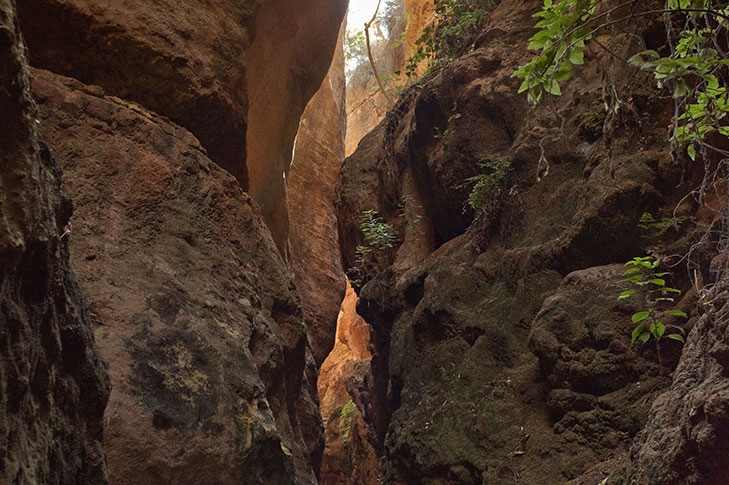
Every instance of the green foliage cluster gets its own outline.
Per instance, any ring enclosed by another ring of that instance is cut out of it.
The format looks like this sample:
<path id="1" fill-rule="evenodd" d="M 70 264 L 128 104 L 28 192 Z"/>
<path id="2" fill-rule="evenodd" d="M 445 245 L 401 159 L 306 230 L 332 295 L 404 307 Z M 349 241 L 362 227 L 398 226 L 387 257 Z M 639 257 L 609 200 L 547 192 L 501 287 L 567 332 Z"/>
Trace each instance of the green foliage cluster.
<path id="1" fill-rule="evenodd" d="M 351 286 L 360 287 L 363 283 L 364 269 L 368 264 L 372 264 L 379 256 L 396 245 L 400 241 L 393 226 L 385 221 L 375 210 L 364 210 L 360 217 L 360 229 L 364 237 L 364 244 L 356 247 L 356 266 L 348 269 L 347 273 L 350 279 Z"/>
<path id="2" fill-rule="evenodd" d="M 642 295 L 646 304 L 646 308 L 633 314 L 631 319 L 633 323 L 638 325 L 633 329 L 631 336 L 631 342 L 639 341 L 644 344 L 653 339 L 656 344 L 659 364 L 661 359 L 660 347 L 662 338 L 667 338 L 683 342 L 683 328 L 673 325 L 666 325 L 661 321 L 667 316 L 678 316 L 688 318 L 684 312 L 673 309 L 660 309 L 664 305 L 673 303 L 675 301 L 672 295 L 681 295 L 681 290 L 666 285 L 665 276 L 670 273 L 657 271 L 660 264 L 660 259 L 650 256 L 636 257 L 626 263 L 625 266 L 633 266 L 621 274 L 626 278 L 620 281 L 629 283 L 634 287 L 624 291 L 619 295 L 618 299 L 624 299 Z M 680 333 L 666 333 L 670 329 L 677 329 Z"/>
<path id="3" fill-rule="evenodd" d="M 359 65 L 367 61 L 367 53 L 365 35 L 363 29 L 358 29 L 352 30 L 348 29 L 345 34 L 344 43 L 344 48 L 346 63 L 346 76 L 349 77 Z"/>
<path id="4" fill-rule="evenodd" d="M 671 89 L 678 105 L 670 140 L 675 144 L 686 142 L 688 155 L 695 160 L 697 150 L 706 150 L 705 136 L 710 132 L 716 130 L 723 135 L 729 135 L 729 128 L 722 123 L 729 111 L 728 95 L 722 76 L 729 64 L 728 55 L 720 39 L 727 35 L 729 24 L 729 10 L 726 3 L 712 0 L 666 0 L 664 8 L 659 10 L 638 10 L 634 8 L 624 17 L 614 18 L 620 7 L 608 8 L 601 12 L 595 11 L 600 0 L 545 0 L 543 9 L 533 16 L 540 18 L 536 25 L 539 30 L 530 40 L 529 49 L 539 51 L 538 55 L 515 71 L 512 76 L 524 78 L 518 92 L 527 92 L 529 102 L 538 103 L 544 93 L 561 95 L 560 83 L 573 77 L 574 66 L 583 64 L 585 43 L 599 30 L 638 16 L 666 16 L 669 50 L 666 56 L 652 50 L 646 50 L 632 57 L 630 63 L 653 74 L 658 86 Z"/>
<path id="5" fill-rule="evenodd" d="M 469 195 L 468 202 L 472 209 L 479 211 L 485 206 L 492 191 L 503 184 L 507 176 L 511 169 L 511 165 L 510 161 L 502 157 L 496 156 L 487 152 L 484 152 L 477 164 L 484 172 L 475 176 L 467 178 L 463 183 L 455 188 L 462 189 L 471 186 L 471 191 Z"/>
<path id="6" fill-rule="evenodd" d="M 520 93 L 526 91 L 530 102 L 538 103 L 544 92 L 555 95 L 561 95 L 560 81 L 568 80 L 573 74 L 573 66 L 584 64 L 584 43 L 592 37 L 592 30 L 588 21 L 595 10 L 595 0 L 563 0 L 559 1 L 545 0 L 543 9 L 533 16 L 542 19 L 534 26 L 540 29 L 531 39 L 527 49 L 542 51 L 539 55 L 515 71 L 511 76 L 525 78 L 519 89 Z"/>
<path id="7" fill-rule="evenodd" d="M 428 60 L 428 70 L 444 65 L 471 48 L 487 13 L 497 2 L 489 0 L 435 0 L 435 19 L 432 24 L 424 28 L 422 35 L 415 41 L 415 52 L 406 60 L 405 75 L 410 79 L 417 78 L 417 69 L 423 61 Z M 394 71 L 394 76 L 401 76 L 401 71 Z"/>
<path id="8" fill-rule="evenodd" d="M 353 401 L 350 399 L 342 408 L 340 412 L 340 427 L 342 443 L 346 446 L 351 442 L 351 427 L 356 415 L 357 408 Z"/>
<path id="9" fill-rule="evenodd" d="M 357 247 L 357 255 L 359 259 L 363 259 L 369 254 L 373 252 L 383 251 L 392 248 L 399 240 L 395 233 L 393 226 L 383 220 L 375 210 L 365 210 L 360 217 L 360 228 L 364 236 L 366 244 Z"/>
<path id="10" fill-rule="evenodd" d="M 638 226 L 646 232 L 642 237 L 649 238 L 662 237 L 669 229 L 678 229 L 681 224 L 687 220 L 687 216 L 681 216 L 657 219 L 650 213 L 644 212 L 640 218 Z"/>

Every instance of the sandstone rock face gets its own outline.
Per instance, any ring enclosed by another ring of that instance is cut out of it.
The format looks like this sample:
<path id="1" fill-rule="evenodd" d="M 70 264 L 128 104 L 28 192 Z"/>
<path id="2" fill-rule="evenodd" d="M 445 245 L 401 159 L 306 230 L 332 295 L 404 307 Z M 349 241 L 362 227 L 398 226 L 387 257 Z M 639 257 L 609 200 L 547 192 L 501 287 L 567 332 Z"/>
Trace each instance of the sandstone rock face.
<path id="1" fill-rule="evenodd" d="M 336 341 L 333 349 L 321 367 L 318 382 L 318 388 L 321 401 L 321 409 L 326 431 L 326 445 L 323 458 L 321 484 L 326 485 L 366 485 L 380 483 L 377 457 L 368 437 L 368 428 L 364 421 L 362 410 L 358 407 L 364 403 L 357 393 L 368 370 L 371 355 L 368 349 L 369 339 L 368 324 L 356 313 L 357 296 L 352 287 L 348 286 L 345 298 L 342 303 L 337 324 Z"/>
<path id="2" fill-rule="evenodd" d="M 597 49 L 589 51 L 586 65 L 563 91 L 563 96 L 532 110 L 509 75 L 530 57 L 526 47 L 540 2 L 503 1 L 491 14 L 473 52 L 424 77 L 421 88 L 410 88 L 344 164 L 337 185 L 340 240 L 345 268 L 356 264 L 356 247 L 365 243 L 358 221 L 361 211 L 375 209 L 392 225 L 402 243 L 393 252 L 383 252 L 375 265 L 367 266 L 358 311 L 370 325 L 373 354 L 362 397 L 365 416 L 388 483 L 487 484 L 599 483 L 627 460 L 631 440 L 645 424 L 653 399 L 668 385 L 651 346 L 639 347 L 630 345 L 631 314 L 636 308 L 619 301 L 618 264 L 646 251 L 636 223 L 642 212 L 672 206 L 693 185 L 680 177 L 682 168 L 669 162 L 664 128 L 672 113 L 650 81 Z M 477 162 L 504 158 L 509 173 L 491 191 L 484 207 L 476 212 L 466 203 L 470 191 L 453 189 L 478 173 Z M 615 83 L 630 105 L 617 116 L 603 110 L 603 76 Z M 605 34 L 599 42 L 627 57 L 641 46 L 629 44 L 624 36 Z M 680 346 L 667 347 L 664 363 L 674 365 Z M 694 308 L 689 294 L 681 304 Z M 689 286 L 676 276 L 676 286 Z"/>
<path id="3" fill-rule="evenodd" d="M 197 137 L 212 159 L 236 177 L 257 201 L 280 249 L 285 250 L 288 233 L 285 182 L 299 119 L 308 101 L 318 88 L 329 67 L 347 4 L 345 0 L 328 1 L 322 0 L 262 2 L 255 0 L 202 3 L 194 1 L 148 0 L 122 3 L 110 0 L 27 0 L 20 3 L 20 15 L 30 48 L 32 65 L 103 87 L 108 94 L 135 101 L 185 127 Z"/>
<path id="4" fill-rule="evenodd" d="M 291 221 L 290 241 L 292 253 L 291 262 L 297 287 L 307 319 L 307 331 L 313 354 L 319 367 L 333 347 L 340 304 L 343 298 L 347 282 L 342 268 L 337 237 L 336 211 L 334 204 L 334 187 L 344 156 L 344 137 L 346 129 L 344 62 L 343 44 L 339 45 L 328 75 L 304 112 L 296 139 L 295 153 L 288 179 L 290 217 Z"/>
<path id="5" fill-rule="evenodd" d="M 60 170 L 39 135 L 36 107 L 30 95 L 25 46 L 22 42 L 13 0 L 0 0 L 0 482 L 10 484 L 102 484 L 107 482 L 106 464 L 102 447 L 102 416 L 110 389 L 106 368 L 95 346 L 84 298 L 69 267 L 68 240 L 64 235 L 73 208 L 62 186 Z"/>
<path id="6" fill-rule="evenodd" d="M 407 27 L 405 32 L 406 52 L 406 57 L 411 55 L 417 50 L 416 42 L 421 36 L 425 28 L 433 22 L 435 13 L 435 2 L 428 0 L 404 0 L 404 5 L 408 15 Z M 418 68 L 419 72 L 423 73 L 427 67 L 427 61 L 423 61 Z"/>
<path id="7" fill-rule="evenodd" d="M 222 484 L 315 483 L 323 442 L 315 385 L 315 365 L 307 343 L 302 313 L 293 285 L 255 203 L 244 193 L 235 179 L 209 160 L 196 138 L 186 130 L 133 103 L 105 96 L 100 88 L 86 86 L 77 81 L 41 70 L 35 71 L 34 92 L 38 100 L 42 131 L 64 171 L 64 181 L 77 207 L 70 239 L 72 263 L 91 305 L 100 348 L 109 362 L 113 390 L 105 416 L 106 447 L 112 483 L 218 483 Z"/>
<path id="8" fill-rule="evenodd" d="M 289 227 L 286 186 L 295 138 L 301 116 L 309 100 L 319 88 L 328 71 L 340 38 L 339 33 L 348 4 L 347 0 L 280 0 L 264 2 L 256 19 L 256 36 L 249 52 L 247 64 L 248 72 L 249 125 L 246 136 L 250 194 L 260 205 L 264 219 L 268 225 L 280 250 L 285 253 Z"/>

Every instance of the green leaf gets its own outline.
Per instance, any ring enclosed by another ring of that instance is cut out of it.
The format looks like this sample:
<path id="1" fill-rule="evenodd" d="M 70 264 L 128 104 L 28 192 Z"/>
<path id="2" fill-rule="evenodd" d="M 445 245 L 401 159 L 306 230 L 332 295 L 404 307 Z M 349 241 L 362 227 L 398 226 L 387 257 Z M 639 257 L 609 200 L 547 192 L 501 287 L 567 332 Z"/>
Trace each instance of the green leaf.
<path id="1" fill-rule="evenodd" d="M 681 294 L 682 293 L 681 290 L 669 287 L 664 287 L 659 290 L 662 291 L 668 292 Z"/>
<path id="2" fill-rule="evenodd" d="M 688 87 L 685 80 L 681 78 L 677 78 L 675 82 L 674 97 L 679 98 L 688 95 Z"/>
<path id="3" fill-rule="evenodd" d="M 640 268 L 631 268 L 623 272 L 621 276 L 624 276 L 629 274 L 638 273 L 641 271 Z"/>
<path id="4" fill-rule="evenodd" d="M 634 343 L 636 339 L 640 336 L 643 331 L 645 327 L 645 324 L 640 324 L 632 331 L 631 338 L 631 343 Z"/>
<path id="5" fill-rule="evenodd" d="M 618 299 L 622 299 L 627 298 L 636 293 L 636 290 L 634 289 L 629 289 L 631 290 L 626 290 L 621 293 L 618 298 Z"/>
<path id="6" fill-rule="evenodd" d="M 664 335 L 666 328 L 666 326 L 660 322 L 656 322 L 654 333 L 660 338 Z"/>
<path id="7" fill-rule="evenodd" d="M 553 81 L 548 84 L 550 85 L 545 86 L 547 92 L 550 94 L 557 96 L 561 96 L 562 92 L 558 82 L 554 81 Z"/>
<path id="8" fill-rule="evenodd" d="M 691 159 L 695 161 L 696 157 L 696 151 L 694 146 L 692 145 L 694 144 L 690 144 L 689 146 L 688 144 L 687 151 L 688 155 Z"/>
<path id="9" fill-rule="evenodd" d="M 572 64 L 576 65 L 580 65 L 584 64 L 584 52 L 580 49 L 573 49 L 570 54 L 569 56 L 569 60 Z"/>
<path id="10" fill-rule="evenodd" d="M 642 280 L 645 277 L 641 274 L 639 274 L 623 280 L 620 281 L 623 282 L 629 282 L 636 283 Z"/>
<path id="11" fill-rule="evenodd" d="M 650 338 L 650 334 L 648 333 L 644 333 L 638 338 L 642 343 L 646 343 Z"/>
<path id="12" fill-rule="evenodd" d="M 654 284 L 660 286 L 665 286 L 665 280 L 660 278 L 655 278 L 650 280 L 646 283 Z"/>
<path id="13" fill-rule="evenodd" d="M 669 315 L 681 316 L 685 318 L 688 318 L 687 314 L 684 312 L 677 310 L 671 310 L 664 312 Z"/>
<path id="14" fill-rule="evenodd" d="M 649 311 L 642 311 L 634 314 L 633 313 L 632 319 L 631 317 L 633 323 L 637 323 L 649 317 L 650 313 Z"/>
<path id="15" fill-rule="evenodd" d="M 684 337 L 679 334 L 671 334 L 667 335 L 667 338 L 679 341 L 683 343 L 685 343 Z"/>

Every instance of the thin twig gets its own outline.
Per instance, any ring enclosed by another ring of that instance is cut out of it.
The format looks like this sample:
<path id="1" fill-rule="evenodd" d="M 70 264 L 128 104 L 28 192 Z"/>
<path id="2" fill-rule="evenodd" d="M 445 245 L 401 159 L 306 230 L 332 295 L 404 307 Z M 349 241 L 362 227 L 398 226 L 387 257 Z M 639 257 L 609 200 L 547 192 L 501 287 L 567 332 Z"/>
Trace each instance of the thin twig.
<path id="1" fill-rule="evenodd" d="M 366 40 L 367 51 L 370 64 L 377 83 L 381 91 L 387 100 L 390 105 L 394 104 L 392 99 L 387 92 L 384 87 L 379 76 L 372 54 L 370 41 L 369 28 L 374 21 L 376 20 L 379 9 L 380 8 L 381 0 L 378 0 L 378 3 L 372 19 L 368 22 L 364 24 L 364 28 Z"/>

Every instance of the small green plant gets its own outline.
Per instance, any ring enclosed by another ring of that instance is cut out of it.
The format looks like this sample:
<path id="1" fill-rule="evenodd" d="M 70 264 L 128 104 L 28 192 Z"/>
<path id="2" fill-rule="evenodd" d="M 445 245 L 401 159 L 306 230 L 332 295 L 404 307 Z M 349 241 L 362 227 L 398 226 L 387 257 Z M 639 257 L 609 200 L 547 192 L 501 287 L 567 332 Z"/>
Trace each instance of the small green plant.
<path id="1" fill-rule="evenodd" d="M 679 316 L 687 319 L 686 313 L 673 309 L 662 309 L 660 308 L 675 301 L 671 295 L 681 295 L 681 290 L 667 286 L 664 277 L 670 273 L 664 272 L 656 272 L 660 264 L 660 259 L 650 256 L 636 257 L 626 263 L 625 266 L 633 266 L 622 273 L 625 278 L 620 282 L 627 282 L 635 286 L 622 292 L 618 298 L 620 300 L 637 296 L 643 296 L 647 308 L 633 314 L 631 318 L 632 322 L 637 325 L 631 333 L 631 342 L 640 341 L 643 345 L 652 339 L 655 341 L 659 364 L 662 368 L 661 351 L 661 339 L 666 338 L 684 342 L 683 329 L 675 325 L 667 325 L 662 322 L 665 316 Z M 674 329 L 680 333 L 665 333 Z"/>
<path id="2" fill-rule="evenodd" d="M 476 211 L 481 210 L 485 205 L 492 190 L 504 183 L 507 175 L 511 169 L 511 164 L 509 160 L 499 156 L 484 152 L 477 164 L 484 172 L 475 176 L 467 178 L 463 184 L 457 186 L 456 189 L 462 189 L 470 186 L 471 190 L 468 200 L 470 207 Z"/>
<path id="3" fill-rule="evenodd" d="M 340 412 L 340 427 L 342 443 L 347 447 L 351 441 L 351 426 L 356 416 L 357 408 L 353 401 L 350 399 L 342 408 Z"/>
<path id="4" fill-rule="evenodd" d="M 349 277 L 350 284 L 355 287 L 361 287 L 363 283 L 364 272 L 365 266 L 374 264 L 378 257 L 388 250 L 392 248 L 400 241 L 392 225 L 384 221 L 375 210 L 364 210 L 360 217 L 360 229 L 364 237 L 364 244 L 357 246 L 355 254 L 357 266 L 348 269 L 347 273 Z"/>
<path id="5" fill-rule="evenodd" d="M 412 204 L 415 209 L 420 209 L 422 208 L 414 203 L 411 196 L 406 194 L 402 198 L 398 205 L 398 216 L 403 222 L 407 222 L 408 205 Z M 406 225 L 406 229 L 415 229 L 417 234 L 421 235 L 425 233 L 418 227 L 423 219 L 423 215 L 414 214 L 411 221 Z"/>
<path id="6" fill-rule="evenodd" d="M 652 238 L 663 236 L 662 235 L 670 229 L 678 229 L 681 224 L 686 221 L 687 217 L 683 216 L 657 219 L 650 213 L 644 212 L 639 221 L 638 227 L 645 230 L 646 234 L 641 237 Z"/>

